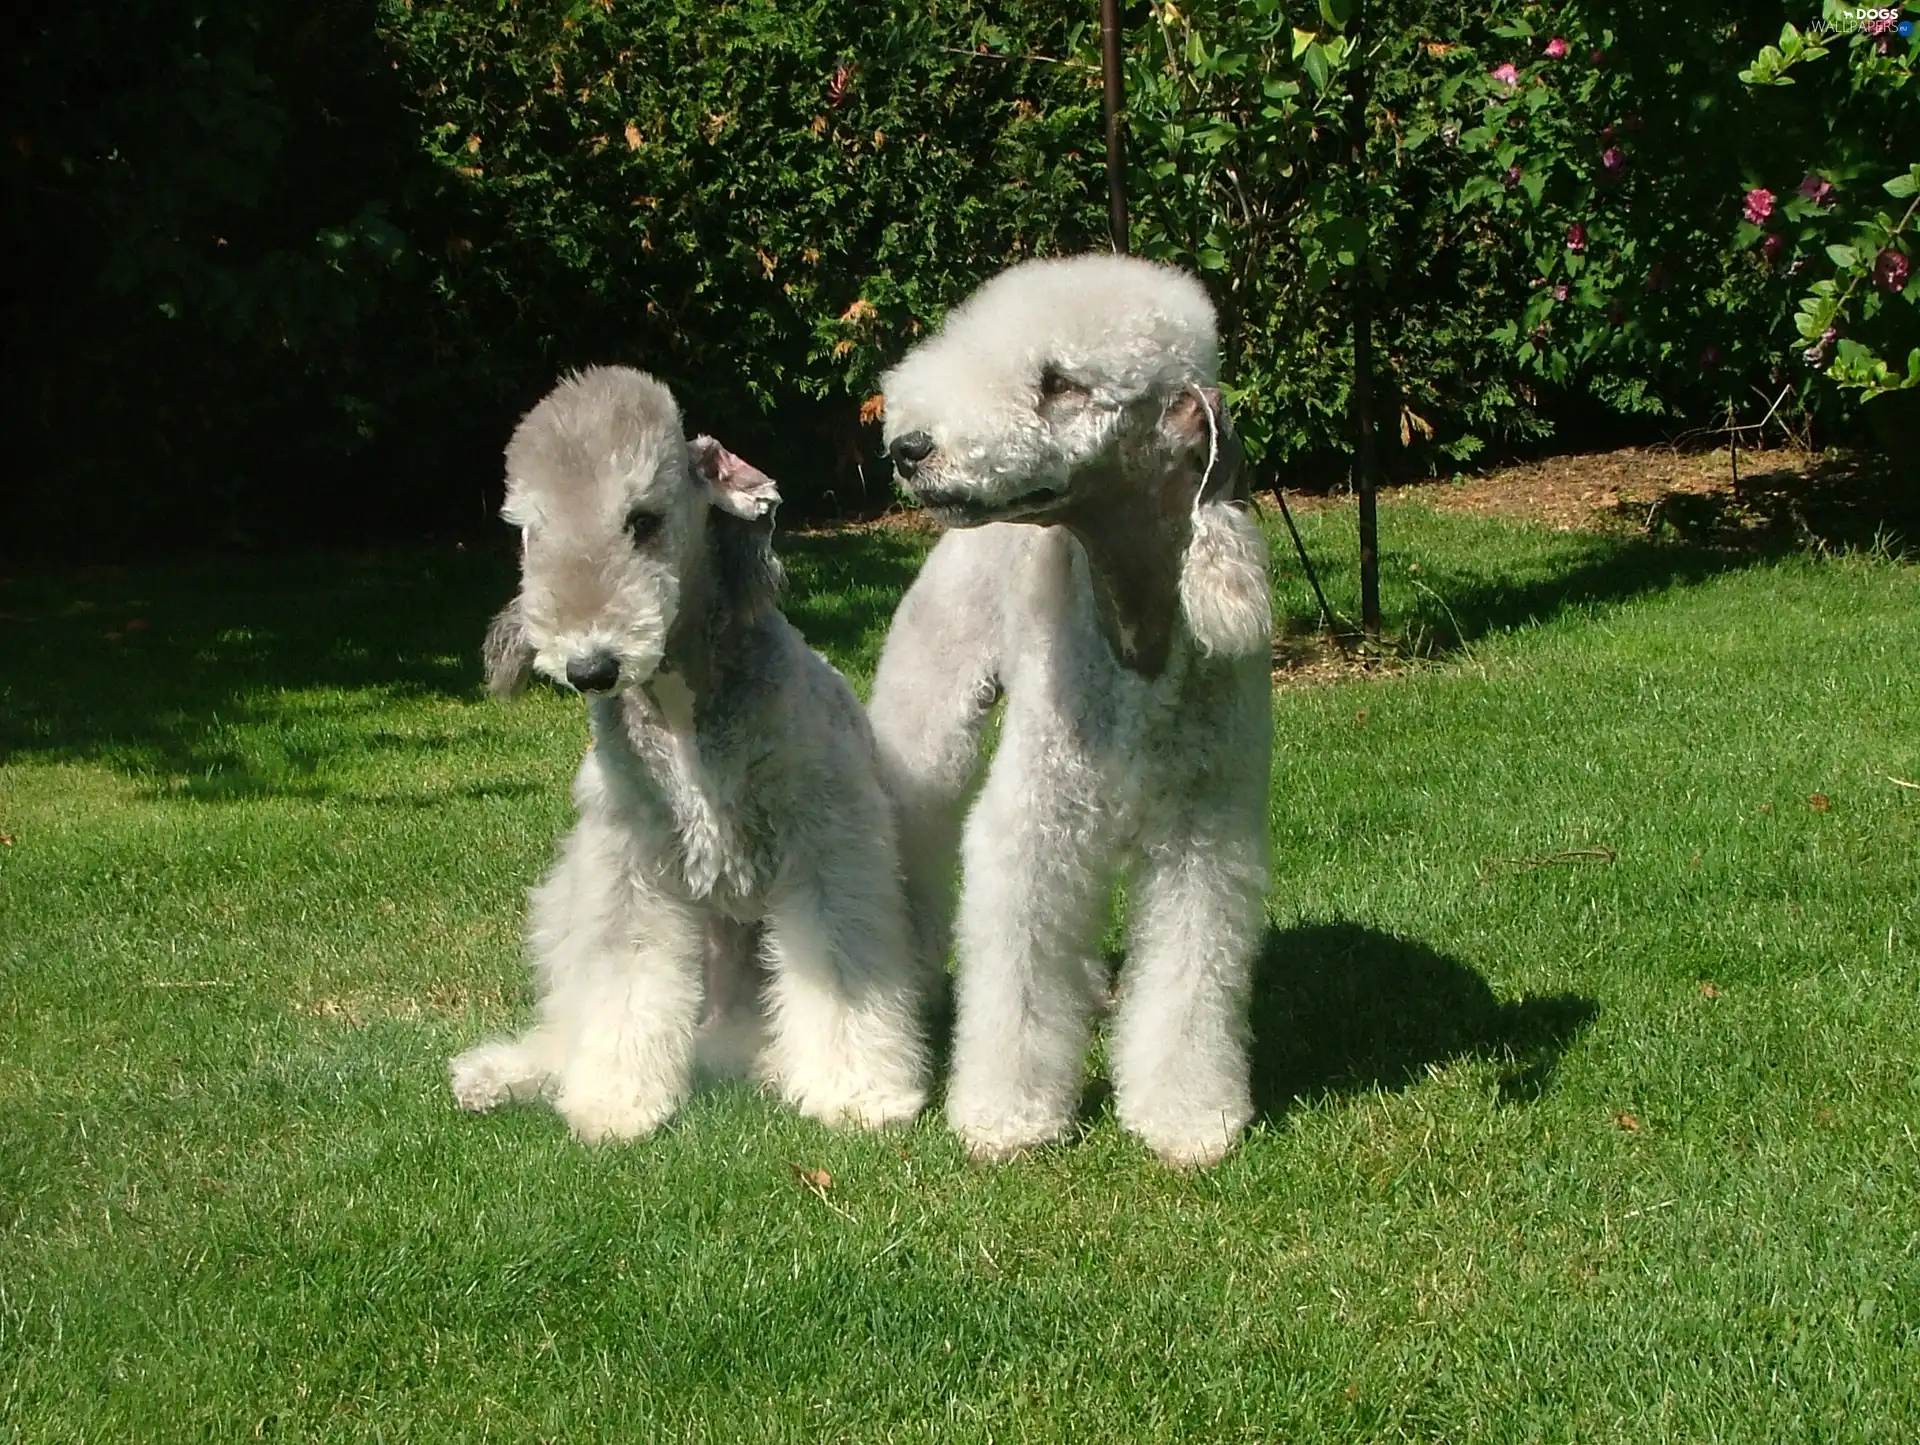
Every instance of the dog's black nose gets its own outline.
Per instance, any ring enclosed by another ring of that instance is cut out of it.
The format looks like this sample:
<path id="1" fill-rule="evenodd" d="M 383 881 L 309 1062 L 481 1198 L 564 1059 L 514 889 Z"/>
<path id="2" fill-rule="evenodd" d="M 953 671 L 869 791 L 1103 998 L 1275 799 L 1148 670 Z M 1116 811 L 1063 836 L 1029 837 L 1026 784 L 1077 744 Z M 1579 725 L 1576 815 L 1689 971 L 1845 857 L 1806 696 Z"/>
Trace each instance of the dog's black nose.
<path id="1" fill-rule="evenodd" d="M 935 443 L 926 431 L 913 431 L 897 437 L 887 448 L 888 455 L 901 477 L 910 477 L 921 462 L 933 452 Z"/>
<path id="2" fill-rule="evenodd" d="M 618 680 L 619 668 L 617 660 L 610 653 L 600 652 L 569 662 L 566 671 L 568 682 L 581 693 L 596 693 L 609 691 Z"/>

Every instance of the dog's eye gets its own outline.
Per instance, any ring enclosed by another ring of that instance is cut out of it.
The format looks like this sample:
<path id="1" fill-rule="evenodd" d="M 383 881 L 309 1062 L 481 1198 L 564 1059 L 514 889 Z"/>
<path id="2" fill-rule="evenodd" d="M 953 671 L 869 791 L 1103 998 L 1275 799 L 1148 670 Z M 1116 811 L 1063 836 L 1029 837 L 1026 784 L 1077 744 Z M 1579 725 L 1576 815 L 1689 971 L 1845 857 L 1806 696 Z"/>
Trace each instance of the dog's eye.
<path id="1" fill-rule="evenodd" d="M 636 507 L 627 517 L 623 526 L 635 547 L 646 544 L 659 532 L 665 520 L 661 514 Z"/>
<path id="2" fill-rule="evenodd" d="M 1046 400 L 1053 400 L 1069 394 L 1084 394 L 1086 388 L 1071 379 L 1056 367 L 1051 364 L 1043 368 L 1040 378 L 1040 390 L 1042 398 Z"/>

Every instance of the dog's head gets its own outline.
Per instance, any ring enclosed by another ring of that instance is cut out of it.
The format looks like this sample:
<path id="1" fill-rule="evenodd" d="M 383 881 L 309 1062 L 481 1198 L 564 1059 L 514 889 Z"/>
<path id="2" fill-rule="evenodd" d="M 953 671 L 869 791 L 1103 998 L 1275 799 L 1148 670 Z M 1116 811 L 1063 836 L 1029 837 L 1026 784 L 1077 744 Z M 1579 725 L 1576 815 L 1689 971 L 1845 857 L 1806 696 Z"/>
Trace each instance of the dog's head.
<path id="1" fill-rule="evenodd" d="M 883 378 L 887 451 L 905 488 L 944 521 L 961 526 L 1006 520 L 1052 521 L 1077 503 L 1095 504 L 1117 477 L 1163 476 L 1193 466 L 1192 478 L 1210 486 L 1221 476 L 1222 440 L 1232 441 L 1217 394 L 1217 329 L 1214 308 L 1197 280 L 1179 271 L 1135 257 L 1085 256 L 1023 263 L 993 278 L 951 313 L 940 329 Z"/>
<path id="2" fill-rule="evenodd" d="M 506 450 L 507 496 L 501 515 L 521 530 L 521 587 L 517 596 L 493 621 L 484 651 L 490 689 L 502 696 L 519 690 L 534 672 L 586 694 L 611 694 L 648 681 L 661 667 L 691 579 L 700 576 L 709 559 L 709 512 L 715 508 L 741 531 L 733 546 L 719 548 L 723 584 L 748 592 L 777 582 L 766 540 L 779 497 L 772 481 L 706 437 L 686 442 L 678 409 L 665 385 L 629 367 L 596 367 L 565 379 L 520 422 Z"/>

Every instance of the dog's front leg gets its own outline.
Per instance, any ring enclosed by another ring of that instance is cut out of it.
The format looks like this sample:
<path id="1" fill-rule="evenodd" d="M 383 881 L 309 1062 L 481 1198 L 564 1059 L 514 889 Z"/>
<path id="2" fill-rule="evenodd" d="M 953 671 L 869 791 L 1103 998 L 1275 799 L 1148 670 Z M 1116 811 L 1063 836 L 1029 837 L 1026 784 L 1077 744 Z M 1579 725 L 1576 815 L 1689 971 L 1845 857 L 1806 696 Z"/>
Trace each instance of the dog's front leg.
<path id="1" fill-rule="evenodd" d="M 1098 785 L 1088 761 L 1059 728 L 1043 727 L 1031 738 L 1028 719 L 1010 711 L 1001 749 L 966 829 L 963 852 L 964 879 L 957 934 L 956 1027 L 947 1108 L 949 1122 L 976 1158 L 999 1158 L 1063 1136 L 1074 1124 L 1081 1093 L 1097 981 L 1105 974 L 1099 951 L 1113 874 L 1115 817 L 1093 794 Z"/>
<path id="2" fill-rule="evenodd" d="M 1129 956 L 1108 1049 L 1118 1120 L 1166 1162 L 1179 1167 L 1205 1167 L 1230 1150 L 1252 1115 L 1247 1038 L 1252 969 L 1265 919 L 1266 864 L 1263 811 L 1256 809 L 1245 827 L 1226 809 L 1205 821 L 1209 827 L 1176 826 L 1149 838 L 1131 884 Z"/>
<path id="3" fill-rule="evenodd" d="M 796 1109 L 829 1125 L 875 1127 L 914 1117 L 924 1105 L 929 1062 L 924 1033 L 927 976 L 913 948 L 902 891 L 892 865 L 890 831 L 880 822 L 846 833 L 833 853 L 804 865 L 776 889 L 767 919 L 768 994 L 773 1027 L 762 1064 L 768 1079 Z"/>
<path id="4" fill-rule="evenodd" d="M 633 854 L 632 841 L 617 824 L 585 821 L 569 844 L 571 889 L 542 900 L 564 918 L 564 927 L 535 934 L 545 990 L 538 1029 L 550 1039 L 560 1061 L 552 1089 L 554 1106 L 578 1137 L 588 1142 L 644 1137 L 668 1119 L 689 1092 L 703 988 L 704 909 L 661 890 Z"/>

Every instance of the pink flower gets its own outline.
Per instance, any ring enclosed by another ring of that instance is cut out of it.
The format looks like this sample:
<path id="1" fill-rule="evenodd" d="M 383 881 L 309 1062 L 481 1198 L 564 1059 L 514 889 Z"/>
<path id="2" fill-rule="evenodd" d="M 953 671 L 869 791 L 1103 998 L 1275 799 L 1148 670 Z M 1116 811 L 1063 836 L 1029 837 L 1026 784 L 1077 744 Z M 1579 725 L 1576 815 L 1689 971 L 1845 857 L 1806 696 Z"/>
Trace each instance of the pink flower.
<path id="1" fill-rule="evenodd" d="M 1548 58 L 1557 60 L 1565 57 L 1570 52 L 1570 46 L 1564 38 L 1556 36 L 1550 40 L 1544 48 L 1544 53 Z"/>
<path id="2" fill-rule="evenodd" d="M 1834 187 L 1829 180 L 1817 174 L 1808 174 L 1798 186 L 1799 195 L 1822 207 L 1830 205 Z"/>
<path id="3" fill-rule="evenodd" d="M 1563 283 L 1554 287 L 1552 294 L 1553 299 L 1557 302 L 1563 302 L 1567 300 L 1569 295 L 1569 289 L 1567 285 Z"/>
<path id="4" fill-rule="evenodd" d="M 1747 221 L 1756 225 L 1763 224 L 1772 213 L 1775 199 L 1774 194 L 1763 188 L 1755 188 L 1746 193 L 1744 199 L 1744 216 Z"/>
<path id="5" fill-rule="evenodd" d="M 1606 54 L 1605 50 L 1596 47 L 1590 51 L 1590 61 L 1593 66 L 1598 67 L 1604 63 L 1606 58 Z"/>
<path id="6" fill-rule="evenodd" d="M 1604 179 L 1616 180 L 1624 173 L 1627 163 L 1624 153 L 1616 147 L 1610 147 L 1601 154 L 1601 167 Z"/>
<path id="7" fill-rule="evenodd" d="M 1509 167 L 1504 174 L 1503 179 L 1506 188 L 1511 189 L 1518 185 L 1523 175 L 1522 168 L 1516 164 Z"/>
<path id="8" fill-rule="evenodd" d="M 1760 248 L 1763 257 L 1769 263 L 1775 262 L 1785 249 L 1785 238 L 1776 233 L 1769 233 L 1761 239 Z"/>
<path id="9" fill-rule="evenodd" d="M 1897 294 L 1905 288 L 1910 270 L 1908 258 L 1899 251 L 1889 248 L 1882 251 L 1876 256 L 1872 273 L 1874 285 L 1891 294 Z"/>
<path id="10" fill-rule="evenodd" d="M 1568 250 L 1578 253 L 1585 251 L 1587 240 L 1586 230 L 1583 223 L 1576 222 L 1567 227 L 1566 238 L 1566 245 Z"/>
<path id="11" fill-rule="evenodd" d="M 1491 78 L 1510 89 L 1518 86 L 1520 82 L 1520 76 L 1515 66 L 1510 62 L 1504 62 L 1489 71 Z"/>

